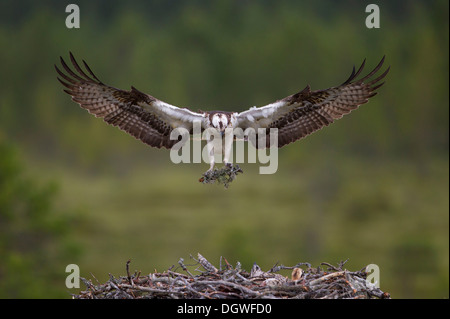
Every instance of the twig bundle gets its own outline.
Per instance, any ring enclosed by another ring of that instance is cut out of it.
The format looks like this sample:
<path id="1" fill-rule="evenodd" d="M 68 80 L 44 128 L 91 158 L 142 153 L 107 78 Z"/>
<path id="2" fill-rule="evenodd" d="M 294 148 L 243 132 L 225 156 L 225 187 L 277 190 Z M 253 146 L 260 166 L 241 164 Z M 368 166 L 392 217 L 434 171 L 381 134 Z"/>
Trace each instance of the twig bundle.
<path id="1" fill-rule="evenodd" d="M 217 168 L 208 171 L 202 174 L 202 176 L 198 181 L 204 184 L 213 184 L 217 182 L 219 184 L 223 184 L 225 188 L 228 188 L 230 184 L 234 181 L 236 177 L 239 173 L 243 173 L 243 170 L 237 165 L 226 165 L 218 170 Z"/>

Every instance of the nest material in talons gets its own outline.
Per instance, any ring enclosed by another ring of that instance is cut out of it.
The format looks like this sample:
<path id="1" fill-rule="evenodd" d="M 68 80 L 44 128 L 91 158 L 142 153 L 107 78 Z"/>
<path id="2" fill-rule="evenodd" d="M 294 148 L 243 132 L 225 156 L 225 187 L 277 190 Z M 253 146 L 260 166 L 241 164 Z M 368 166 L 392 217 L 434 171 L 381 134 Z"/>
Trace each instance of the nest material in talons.
<path id="1" fill-rule="evenodd" d="M 233 165 L 229 164 L 219 169 L 216 168 L 212 170 L 208 170 L 207 172 L 203 173 L 199 181 L 204 184 L 213 184 L 217 182 L 219 184 L 223 184 L 225 188 L 228 188 L 229 186 L 234 180 L 239 173 L 243 173 L 243 170 L 237 165 Z"/>

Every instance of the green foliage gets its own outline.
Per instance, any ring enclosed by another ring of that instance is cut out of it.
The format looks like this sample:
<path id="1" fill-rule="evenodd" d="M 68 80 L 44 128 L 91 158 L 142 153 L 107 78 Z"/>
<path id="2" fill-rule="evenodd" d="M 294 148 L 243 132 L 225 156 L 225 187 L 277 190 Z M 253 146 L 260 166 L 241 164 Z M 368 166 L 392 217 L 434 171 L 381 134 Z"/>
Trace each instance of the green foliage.
<path id="1" fill-rule="evenodd" d="M 430 4 L 413 1 L 401 5 L 388 2 L 381 4 L 383 27 L 377 30 L 369 30 L 364 26 L 365 4 L 355 6 L 350 3 L 314 2 L 304 5 L 294 1 L 282 1 L 275 3 L 212 1 L 206 5 L 195 2 L 171 4 L 120 4 L 114 1 L 100 6 L 81 1 L 82 25 L 78 30 L 66 29 L 64 23 L 66 15 L 63 5 L 45 7 L 30 1 L 28 14 L 21 24 L 13 22 L 0 24 L 0 44 L 7 49 L 0 53 L 2 74 L 0 92 L 4 106 L 0 113 L 0 124 L 9 135 L 25 139 L 38 150 L 43 149 L 74 160 L 78 163 L 96 165 L 106 154 L 113 155 L 117 146 L 137 152 L 140 143 L 131 143 L 125 135 L 96 121 L 74 105 L 62 91 L 52 65 L 58 62 L 59 55 L 67 57 L 69 50 L 88 62 L 100 78 L 110 85 L 126 89 L 132 85 L 170 103 L 197 109 L 243 110 L 255 105 L 260 106 L 299 91 L 309 83 L 313 89 L 321 89 L 343 82 L 353 66 L 366 58 L 369 69 L 386 53 L 386 63 L 392 67 L 385 86 L 371 103 L 326 138 L 333 144 L 363 151 L 370 155 L 377 153 L 395 153 L 408 156 L 430 151 L 446 152 L 448 148 L 448 75 L 448 30 L 444 32 L 447 21 L 440 11 L 447 6 L 446 1 L 435 1 Z"/>
<path id="2" fill-rule="evenodd" d="M 18 162 L 15 150 L 7 143 L 0 139 L 0 260 L 0 280 L 1 284 L 0 297 L 15 298 L 49 297 L 62 296 L 61 289 L 53 289 L 53 282 L 58 281 L 60 286 L 64 288 L 64 272 L 65 266 L 63 262 L 68 257 L 72 258 L 78 254 L 79 249 L 72 239 L 68 239 L 69 225 L 74 222 L 70 217 L 62 215 L 53 208 L 56 189 L 54 184 L 40 186 L 33 180 L 23 176 L 23 167 Z"/>
<path id="3" fill-rule="evenodd" d="M 266 270 L 277 261 L 288 265 L 303 261 L 314 263 L 350 258 L 351 269 L 372 262 L 380 265 L 383 289 L 396 297 L 448 297 L 448 146 L 449 142 L 448 53 L 448 1 L 378 1 L 381 11 L 381 29 L 369 30 L 364 26 L 366 1 L 77 1 L 81 11 L 81 28 L 76 30 L 64 27 L 66 3 L 54 0 L 43 2 L 27 0 L 18 2 L 0 1 L 0 127 L 9 141 L 20 146 L 26 166 L 37 180 L 25 178 L 12 148 L 1 142 L 0 159 L 0 257 L 7 262 L 0 264 L 1 296 L 50 296 L 41 289 L 54 289 L 59 297 L 68 295 L 60 280 L 66 263 L 78 263 L 84 276 L 122 272 L 125 261 L 132 257 L 135 266 L 149 272 L 154 267 L 168 268 L 173 260 L 201 251 L 211 261 L 223 254 L 231 263 L 239 259 L 247 269 L 256 261 Z M 367 57 L 367 70 L 376 65 L 384 54 L 391 70 L 377 96 L 350 116 L 300 142 L 285 147 L 279 151 L 279 172 L 269 176 L 258 175 L 255 165 L 241 165 L 244 171 L 228 190 L 216 185 L 202 185 L 196 179 L 209 165 L 172 165 L 167 152 L 151 149 L 79 108 L 62 90 L 53 67 L 70 51 L 87 62 L 99 78 L 111 86 L 129 90 L 131 85 L 171 104 L 197 109 L 243 110 L 263 105 L 297 92 L 309 83 L 314 91 L 342 83 L 351 72 L 351 67 Z M 73 223 L 69 212 L 74 209 L 89 212 L 85 224 Z M 81 242 L 86 253 L 82 258 L 72 250 L 74 238 Z M 57 179 L 60 190 L 36 181 Z M 48 278 L 57 281 L 54 286 L 44 284 Z"/>

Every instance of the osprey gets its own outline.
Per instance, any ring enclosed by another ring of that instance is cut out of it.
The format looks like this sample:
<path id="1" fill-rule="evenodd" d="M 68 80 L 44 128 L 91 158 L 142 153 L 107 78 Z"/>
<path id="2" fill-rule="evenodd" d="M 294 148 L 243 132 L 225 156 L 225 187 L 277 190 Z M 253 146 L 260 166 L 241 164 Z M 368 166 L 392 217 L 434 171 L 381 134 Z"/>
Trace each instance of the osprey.
<path id="1" fill-rule="evenodd" d="M 131 86 L 131 90 L 127 91 L 108 86 L 99 80 L 83 60 L 85 71 L 81 68 L 70 52 L 70 58 L 75 71 L 70 68 L 60 56 L 61 65 L 67 73 L 62 72 L 55 64 L 56 72 L 62 77 L 57 79 L 69 90 L 63 90 L 72 96 L 72 100 L 76 102 L 90 113 L 119 128 L 152 147 L 162 148 L 170 148 L 179 141 L 170 138 L 171 132 L 179 127 L 192 133 L 195 121 L 201 123 L 201 129 L 214 128 L 223 134 L 226 129 L 267 129 L 277 128 L 278 132 L 277 146 L 281 147 L 304 137 L 330 124 L 368 101 L 385 82 L 380 82 L 389 71 L 389 67 L 375 79 L 370 79 L 382 68 L 384 57 L 374 69 L 364 77 L 357 79 L 364 67 L 365 59 L 357 71 L 353 70 L 349 78 L 341 85 L 323 90 L 312 91 L 309 85 L 299 92 L 262 107 L 254 107 L 242 112 L 208 111 L 194 112 L 186 108 L 180 108 L 164 102 Z M 228 143 L 225 147 L 224 154 L 224 164 L 230 167 L 229 156 L 232 145 Z M 214 155 L 209 153 L 210 157 L 210 172 L 214 166 Z M 264 146 L 270 146 L 269 132 L 267 131 L 266 141 Z"/>

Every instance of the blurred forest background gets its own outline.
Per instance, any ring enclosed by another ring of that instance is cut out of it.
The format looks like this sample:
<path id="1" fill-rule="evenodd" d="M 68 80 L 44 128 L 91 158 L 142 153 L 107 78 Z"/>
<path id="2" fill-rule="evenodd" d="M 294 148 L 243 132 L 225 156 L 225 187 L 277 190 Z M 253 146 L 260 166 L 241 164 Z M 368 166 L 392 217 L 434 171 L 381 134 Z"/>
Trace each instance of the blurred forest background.
<path id="1" fill-rule="evenodd" d="M 393 298 L 448 298 L 449 254 L 449 56 L 448 1 L 198 1 L 76 1 L 81 11 L 81 29 L 66 29 L 66 1 L 2 1 L 0 10 L 0 298 L 69 298 L 74 291 L 65 287 L 66 264 L 78 264 L 82 276 L 106 281 L 108 274 L 125 275 L 125 262 L 131 258 L 131 268 L 147 273 L 166 270 L 182 256 L 188 264 L 190 255 L 198 252 L 217 265 L 221 255 L 234 265 L 239 260 L 248 271 L 256 261 L 265 271 L 278 261 L 286 266 L 305 261 L 317 266 L 321 262 L 334 263 L 348 258 L 347 269 L 358 270 L 371 263 L 379 265 L 381 290 L 390 292 Z M 313 89 L 324 89 L 344 82 L 354 64 L 358 66 L 367 57 L 366 74 L 385 55 L 391 70 L 378 95 L 360 109 L 322 131 L 279 150 L 279 171 L 272 175 L 258 175 L 258 164 L 241 164 L 245 172 L 227 190 L 217 185 L 202 185 L 198 180 L 208 164 L 171 164 L 168 151 L 152 149 L 83 110 L 64 93 L 53 68 L 61 56 L 67 58 L 70 50 L 80 60 L 85 59 L 99 78 L 107 84 L 127 90 L 132 86 L 174 105 L 205 110 L 219 109 L 242 111 L 254 105 L 261 106 L 294 93 L 310 84 Z M 370 2 L 380 5 L 381 29 L 367 29 L 365 8 Z"/>

